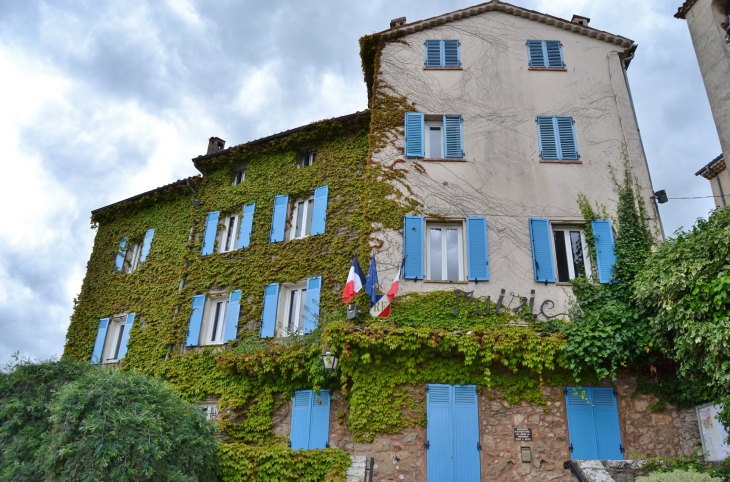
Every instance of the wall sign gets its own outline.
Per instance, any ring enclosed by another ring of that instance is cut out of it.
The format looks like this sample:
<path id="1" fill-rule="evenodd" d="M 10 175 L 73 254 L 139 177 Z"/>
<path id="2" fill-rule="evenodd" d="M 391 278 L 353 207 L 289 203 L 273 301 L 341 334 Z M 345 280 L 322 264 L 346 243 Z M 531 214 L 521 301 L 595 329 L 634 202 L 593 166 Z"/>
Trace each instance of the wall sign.
<path id="1" fill-rule="evenodd" d="M 536 319 L 540 319 L 547 320 L 566 315 L 565 313 L 551 314 L 546 313 L 546 310 L 551 310 L 556 306 L 552 300 L 546 299 L 540 305 L 538 313 L 534 313 L 535 295 L 535 290 L 531 290 L 530 299 L 510 291 L 509 300 L 505 305 L 505 296 L 506 290 L 502 288 L 496 303 L 495 312 L 498 315 L 502 313 L 505 308 L 513 308 L 516 315 L 524 311 L 529 313 Z M 474 290 L 467 292 L 459 289 L 455 289 L 455 306 L 453 312 L 453 316 L 457 316 L 462 309 L 466 312 L 468 317 L 490 315 L 491 309 L 491 296 L 484 296 L 473 298 Z M 515 303 L 514 307 L 511 305 Z"/>
<path id="2" fill-rule="evenodd" d="M 514 437 L 514 441 L 523 442 L 532 442 L 532 429 L 527 427 L 515 427 L 513 429 Z"/>
<path id="3" fill-rule="evenodd" d="M 730 446 L 725 443 L 728 434 L 722 424 L 717 418 L 717 414 L 722 410 L 722 406 L 718 405 L 707 404 L 696 407 L 702 441 L 703 451 L 706 461 L 721 461 L 730 455 Z"/>

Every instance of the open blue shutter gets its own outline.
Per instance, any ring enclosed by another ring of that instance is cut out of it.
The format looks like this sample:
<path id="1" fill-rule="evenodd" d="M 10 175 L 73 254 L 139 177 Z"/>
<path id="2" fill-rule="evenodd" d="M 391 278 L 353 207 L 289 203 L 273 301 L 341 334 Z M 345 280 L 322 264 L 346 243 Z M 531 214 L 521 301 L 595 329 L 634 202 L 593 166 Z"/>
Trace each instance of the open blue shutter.
<path id="1" fill-rule="evenodd" d="M 204 295 L 194 295 L 192 301 L 192 309 L 190 317 L 186 340 L 186 346 L 197 346 L 199 343 L 200 333 L 206 296 Z"/>
<path id="2" fill-rule="evenodd" d="M 322 389 L 318 395 L 314 393 L 311 414 L 311 421 L 309 435 L 309 449 L 323 449 L 327 447 L 328 443 L 330 420 L 330 395 L 329 390 Z"/>
<path id="3" fill-rule="evenodd" d="M 441 40 L 425 40 L 425 67 L 438 67 L 442 65 L 441 52 Z"/>
<path id="4" fill-rule="evenodd" d="M 541 158 L 547 160 L 558 160 L 559 158 L 558 146 L 556 138 L 556 130 L 553 117 L 543 116 L 538 116 L 536 120 Z"/>
<path id="5" fill-rule="evenodd" d="M 275 333 L 277 310 L 278 306 L 279 288 L 279 284 L 275 283 L 267 285 L 264 292 L 264 298 L 262 314 L 262 319 L 260 335 L 260 338 L 273 337 Z"/>
<path id="6" fill-rule="evenodd" d="M 423 158 L 425 154 L 424 135 L 424 113 L 408 112 L 405 115 L 405 157 L 418 157 Z"/>
<path id="7" fill-rule="evenodd" d="M 126 318 L 125 325 L 117 357 L 118 360 L 122 360 L 125 356 L 127 351 L 127 347 L 130 335 L 131 328 L 132 328 L 135 317 L 135 313 L 130 313 Z"/>
<path id="8" fill-rule="evenodd" d="M 596 251 L 597 270 L 600 283 L 609 283 L 613 275 L 614 267 L 616 260 L 614 249 L 614 240 L 611 220 L 595 220 L 591 222 L 591 227 L 594 235 Z"/>
<path id="9" fill-rule="evenodd" d="M 244 205 L 240 226 L 240 229 L 236 249 L 248 248 L 249 247 L 252 230 L 252 226 L 255 209 L 255 203 Z"/>
<path id="10" fill-rule="evenodd" d="M 573 117 L 555 117 L 559 142 L 559 158 L 563 160 L 579 160 Z"/>
<path id="11" fill-rule="evenodd" d="M 212 254 L 214 251 L 215 242 L 217 234 L 219 211 L 212 211 L 214 212 L 209 212 L 207 216 L 206 227 L 204 235 L 202 249 L 201 253 L 203 256 Z"/>
<path id="12" fill-rule="evenodd" d="M 473 281 L 489 281 L 487 224 L 486 217 L 467 217 L 466 222 L 467 248 L 468 266 L 468 280 Z"/>
<path id="13" fill-rule="evenodd" d="M 316 235 L 322 234 L 325 232 L 326 220 L 326 213 L 328 201 L 328 186 L 324 185 L 315 189 L 314 194 L 314 202 L 312 219 L 311 234 Z"/>
<path id="14" fill-rule="evenodd" d="M 322 280 L 321 276 L 310 278 L 307 281 L 306 300 L 304 310 L 304 334 L 311 333 L 318 325 L 320 306 L 320 296 Z"/>
<path id="15" fill-rule="evenodd" d="M 154 229 L 150 229 L 146 232 L 140 257 L 140 262 L 144 262 L 148 255 L 151 247 L 151 243 L 153 239 L 155 233 Z"/>
<path id="16" fill-rule="evenodd" d="M 561 43 L 560 41 L 552 41 L 544 41 L 547 63 L 546 67 L 553 68 L 564 68 L 565 66 L 562 52 Z"/>
<path id="17" fill-rule="evenodd" d="M 226 316 L 225 325 L 224 342 L 228 342 L 237 338 L 238 330 L 238 323 L 240 312 L 241 289 L 230 292 Z"/>
<path id="18" fill-rule="evenodd" d="M 95 364 L 99 364 L 102 360 L 101 359 L 103 352 L 104 345 L 108 329 L 110 318 L 102 318 L 99 322 L 97 333 L 91 357 L 91 363 Z"/>
<path id="19" fill-rule="evenodd" d="M 128 238 L 125 236 L 121 241 L 119 245 L 115 259 L 115 264 L 116 270 L 121 272 L 123 268 L 126 255 L 127 248 L 126 247 Z"/>
<path id="20" fill-rule="evenodd" d="M 623 460 L 621 437 L 619 423 L 617 403 L 613 388 L 604 388 L 592 387 L 593 397 L 593 416 L 596 435 L 597 453 L 598 460 Z"/>
<path id="21" fill-rule="evenodd" d="M 480 459 L 478 447 L 479 441 L 479 427 L 477 394 L 475 385 L 462 386 L 457 385 L 453 387 L 454 393 L 454 408 L 453 412 L 454 420 L 454 458 L 455 480 L 459 482 L 480 482 Z"/>
<path id="22" fill-rule="evenodd" d="M 446 67 L 458 67 L 461 65 L 460 60 L 460 42 L 457 40 L 443 40 L 444 61 L 443 65 Z"/>
<path id="23" fill-rule="evenodd" d="M 566 387 L 567 391 L 566 396 L 566 405 L 568 421 L 569 441 L 572 448 L 571 455 L 571 459 L 576 460 L 598 460 L 598 454 L 596 440 L 596 428 L 594 424 L 592 401 L 592 393 L 590 388 L 570 387 Z M 581 398 L 581 392 L 585 393 L 587 399 Z"/>
<path id="24" fill-rule="evenodd" d="M 292 415 L 290 433 L 290 444 L 292 449 L 297 450 L 301 449 L 306 450 L 309 448 L 309 437 L 311 422 L 311 418 L 313 390 L 300 390 L 295 391 L 292 404 Z"/>
<path id="25" fill-rule="evenodd" d="M 453 412 L 453 389 L 452 385 L 430 384 L 427 387 L 427 432 L 426 436 L 429 447 L 427 451 L 427 481 L 454 482 L 454 436 L 453 431 L 454 427 Z"/>
<path id="26" fill-rule="evenodd" d="M 528 62 L 528 66 L 535 68 L 542 68 L 546 67 L 545 56 L 543 49 L 543 42 L 539 40 L 527 40 Z"/>
<path id="27" fill-rule="evenodd" d="M 421 216 L 404 216 L 403 238 L 403 254 L 405 262 L 403 275 L 404 279 L 423 279 L 424 261 L 424 218 Z"/>
<path id="28" fill-rule="evenodd" d="M 288 203 L 288 195 L 277 195 L 274 199 L 274 204 L 270 237 L 270 242 L 284 242 L 286 222 Z"/>
<path id="29" fill-rule="evenodd" d="M 462 118 L 461 115 L 443 115 L 444 131 L 445 158 L 464 158 L 463 147 Z"/>
<path id="30" fill-rule="evenodd" d="M 552 245 L 549 220 L 540 218 L 530 218 L 529 220 L 533 262 L 535 281 L 542 282 L 555 282 Z"/>

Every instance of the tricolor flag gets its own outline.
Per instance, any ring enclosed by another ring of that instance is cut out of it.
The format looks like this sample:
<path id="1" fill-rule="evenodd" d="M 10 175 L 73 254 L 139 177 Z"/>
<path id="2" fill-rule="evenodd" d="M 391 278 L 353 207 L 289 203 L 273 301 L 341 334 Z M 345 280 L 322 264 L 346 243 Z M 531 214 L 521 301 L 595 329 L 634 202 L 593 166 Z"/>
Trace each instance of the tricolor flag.
<path id="1" fill-rule="evenodd" d="M 362 288 L 365 281 L 365 277 L 358 262 L 356 257 L 353 257 L 352 265 L 349 271 L 344 291 L 343 290 L 342 299 L 345 303 L 349 303 Z"/>
<path id="2" fill-rule="evenodd" d="M 400 266 L 392 283 L 386 295 L 381 297 L 371 308 L 371 315 L 374 317 L 380 317 L 385 318 L 390 315 L 391 305 L 398 291 L 401 268 Z"/>

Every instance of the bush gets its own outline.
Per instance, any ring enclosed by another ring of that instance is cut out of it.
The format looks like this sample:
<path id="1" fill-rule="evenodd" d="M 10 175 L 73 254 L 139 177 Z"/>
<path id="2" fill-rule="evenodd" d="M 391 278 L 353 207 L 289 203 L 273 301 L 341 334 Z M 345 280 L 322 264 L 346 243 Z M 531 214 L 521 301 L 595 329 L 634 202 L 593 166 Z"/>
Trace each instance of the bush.
<path id="1" fill-rule="evenodd" d="M 648 476 L 636 478 L 636 482 L 722 482 L 722 479 L 718 478 L 712 478 L 709 474 L 692 471 L 675 470 L 675 471 L 663 473 L 659 472 L 654 472 Z"/>

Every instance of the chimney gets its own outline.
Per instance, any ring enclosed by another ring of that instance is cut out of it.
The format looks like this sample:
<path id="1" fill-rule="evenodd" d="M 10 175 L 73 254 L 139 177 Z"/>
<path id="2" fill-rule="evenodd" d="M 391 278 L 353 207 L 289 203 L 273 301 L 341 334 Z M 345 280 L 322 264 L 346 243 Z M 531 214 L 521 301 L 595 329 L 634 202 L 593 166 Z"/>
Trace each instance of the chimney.
<path id="1" fill-rule="evenodd" d="M 571 20 L 571 23 L 576 23 L 587 27 L 590 21 L 590 18 L 574 14 Z"/>
<path id="2" fill-rule="evenodd" d="M 217 137 L 210 137 L 208 147 L 207 154 L 211 154 L 223 150 L 225 146 L 225 141 Z"/>
<path id="3" fill-rule="evenodd" d="M 406 17 L 398 17 L 400 18 L 392 19 L 390 22 L 390 28 L 396 28 L 402 26 L 406 23 Z"/>

